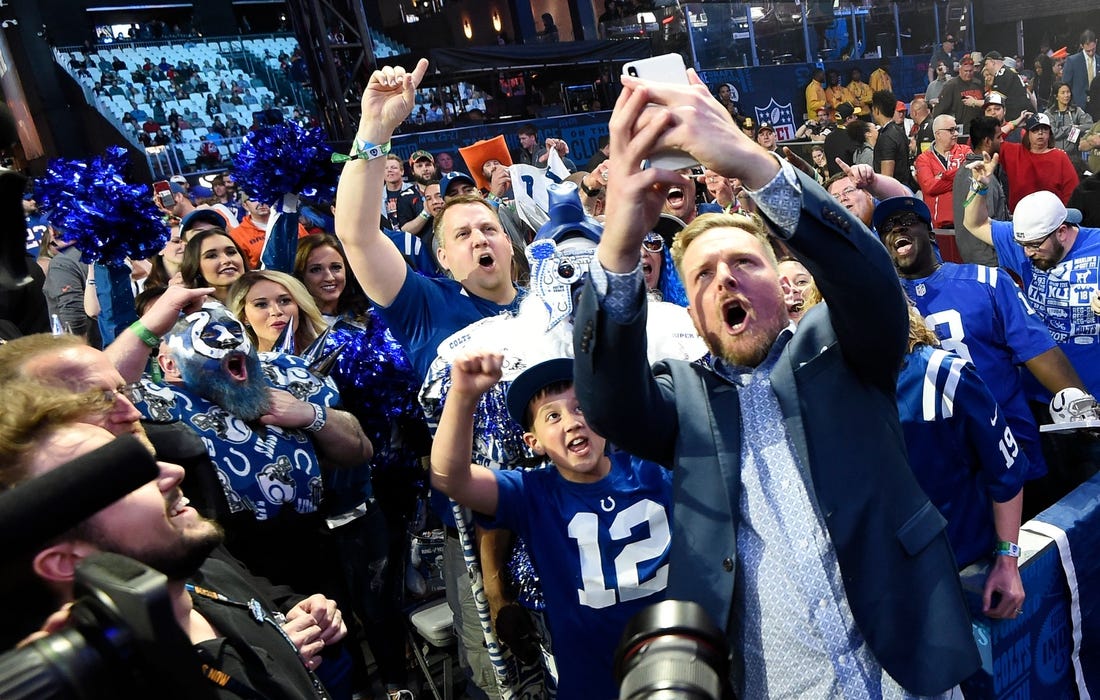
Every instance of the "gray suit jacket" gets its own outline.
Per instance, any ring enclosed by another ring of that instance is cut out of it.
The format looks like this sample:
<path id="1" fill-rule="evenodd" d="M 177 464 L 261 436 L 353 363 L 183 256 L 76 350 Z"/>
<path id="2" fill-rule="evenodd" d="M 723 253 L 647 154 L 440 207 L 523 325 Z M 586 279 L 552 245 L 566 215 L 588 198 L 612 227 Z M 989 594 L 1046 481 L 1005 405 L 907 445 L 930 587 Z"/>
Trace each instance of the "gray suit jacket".
<path id="1" fill-rule="evenodd" d="M 921 491 L 909 469 L 894 396 L 897 376 L 906 347 L 908 324 L 903 294 L 889 256 L 875 237 L 810 178 L 800 173 L 804 207 L 798 228 L 787 242 L 809 269 L 832 308 L 821 305 L 806 314 L 770 376 L 810 492 L 816 500 L 836 549 L 848 598 L 857 625 L 883 668 L 907 690 L 924 695 L 945 691 L 976 671 L 979 661 L 943 519 Z M 736 533 L 739 517 L 741 437 L 737 388 L 700 363 L 662 362 L 649 369 L 645 356 L 645 317 L 623 326 L 607 318 L 590 283 L 582 296 L 575 325 L 576 389 L 588 421 L 599 433 L 631 453 L 674 468 L 676 526 L 672 536 L 668 598 L 699 601 L 718 624 L 730 629 L 736 562 Z"/>

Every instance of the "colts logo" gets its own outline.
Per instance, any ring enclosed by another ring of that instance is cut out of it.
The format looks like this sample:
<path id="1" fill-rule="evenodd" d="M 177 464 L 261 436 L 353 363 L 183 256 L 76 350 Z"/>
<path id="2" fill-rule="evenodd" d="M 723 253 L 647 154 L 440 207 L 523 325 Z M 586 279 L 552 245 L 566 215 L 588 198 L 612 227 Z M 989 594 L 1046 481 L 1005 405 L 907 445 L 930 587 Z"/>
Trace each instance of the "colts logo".
<path id="1" fill-rule="evenodd" d="M 764 108 L 754 107 L 757 123 L 768 122 L 774 127 L 779 141 L 794 139 L 795 130 L 793 109 L 791 103 L 780 105 L 772 98 Z"/>

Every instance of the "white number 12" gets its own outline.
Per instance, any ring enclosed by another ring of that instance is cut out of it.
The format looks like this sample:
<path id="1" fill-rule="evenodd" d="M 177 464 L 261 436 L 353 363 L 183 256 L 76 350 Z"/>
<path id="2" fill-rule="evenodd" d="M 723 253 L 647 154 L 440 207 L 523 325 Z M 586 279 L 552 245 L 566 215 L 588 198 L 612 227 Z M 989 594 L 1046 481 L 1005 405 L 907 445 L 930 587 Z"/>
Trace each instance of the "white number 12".
<path id="1" fill-rule="evenodd" d="M 625 545 L 614 561 L 618 595 L 615 588 L 606 588 L 603 573 L 603 559 L 598 540 L 599 519 L 595 513 L 577 513 L 568 524 L 568 535 L 577 541 L 580 555 L 580 566 L 583 588 L 578 590 L 579 602 L 585 606 L 598 609 L 608 607 L 619 601 L 629 601 L 645 597 L 666 588 L 668 564 L 663 564 L 647 582 L 639 581 L 639 564 L 660 557 L 667 549 L 670 542 L 670 530 L 664 506 L 646 498 L 617 513 L 609 529 L 610 539 L 621 540 L 630 536 L 633 528 L 648 522 L 649 538 Z"/>

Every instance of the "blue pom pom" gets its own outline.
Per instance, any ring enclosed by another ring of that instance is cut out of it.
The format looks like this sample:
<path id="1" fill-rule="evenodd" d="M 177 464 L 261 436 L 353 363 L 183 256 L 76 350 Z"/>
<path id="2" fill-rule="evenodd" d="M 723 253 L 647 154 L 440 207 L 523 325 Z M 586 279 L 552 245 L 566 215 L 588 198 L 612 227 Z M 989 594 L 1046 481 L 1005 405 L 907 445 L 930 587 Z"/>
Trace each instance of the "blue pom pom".
<path id="1" fill-rule="evenodd" d="M 72 242 L 81 252 L 82 262 L 121 267 L 127 258 L 144 259 L 152 257 L 163 248 L 169 237 L 169 230 L 153 200 L 148 186 L 129 184 L 126 180 L 129 170 L 129 154 L 122 147 L 110 147 L 105 154 L 90 161 L 56 159 L 48 165 L 45 176 L 37 180 L 35 197 L 62 240 Z"/>
<path id="2" fill-rule="evenodd" d="M 241 148 L 234 157 L 234 178 L 241 188 L 256 200 L 272 205 L 278 204 L 286 193 L 298 195 L 307 190 L 312 190 L 330 200 L 334 197 L 338 171 L 330 160 L 332 150 L 326 143 L 322 128 L 308 129 L 288 120 L 276 125 L 259 128 L 246 134 Z"/>

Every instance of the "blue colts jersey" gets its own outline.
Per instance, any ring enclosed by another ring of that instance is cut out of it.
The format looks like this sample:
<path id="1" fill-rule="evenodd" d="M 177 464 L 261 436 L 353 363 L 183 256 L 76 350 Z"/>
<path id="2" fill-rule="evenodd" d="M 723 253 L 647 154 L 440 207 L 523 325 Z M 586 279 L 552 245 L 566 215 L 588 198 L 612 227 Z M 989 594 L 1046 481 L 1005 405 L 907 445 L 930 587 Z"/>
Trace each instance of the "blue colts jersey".
<path id="1" fill-rule="evenodd" d="M 1047 471 L 1039 445 L 1038 431 L 1028 405 L 1021 374 L 1021 365 L 1056 346 L 1047 329 L 1010 277 L 998 269 L 973 264 L 961 265 L 945 263 L 926 279 L 902 280 L 903 286 L 928 324 L 937 334 L 943 347 L 970 362 L 1004 411 L 1009 424 L 1031 462 L 1026 478 L 1035 479 Z"/>
<path id="2" fill-rule="evenodd" d="M 597 483 L 581 484 L 565 481 L 553 466 L 533 470 L 494 471 L 499 487 L 497 516 L 483 524 L 508 527 L 525 538 L 543 587 L 555 661 L 559 674 L 558 697 L 609 700 L 619 697 L 612 670 L 613 654 L 628 620 L 640 610 L 663 599 L 667 580 L 671 524 L 672 483 L 671 472 L 653 463 L 618 453 L 611 456 L 611 472 Z"/>

